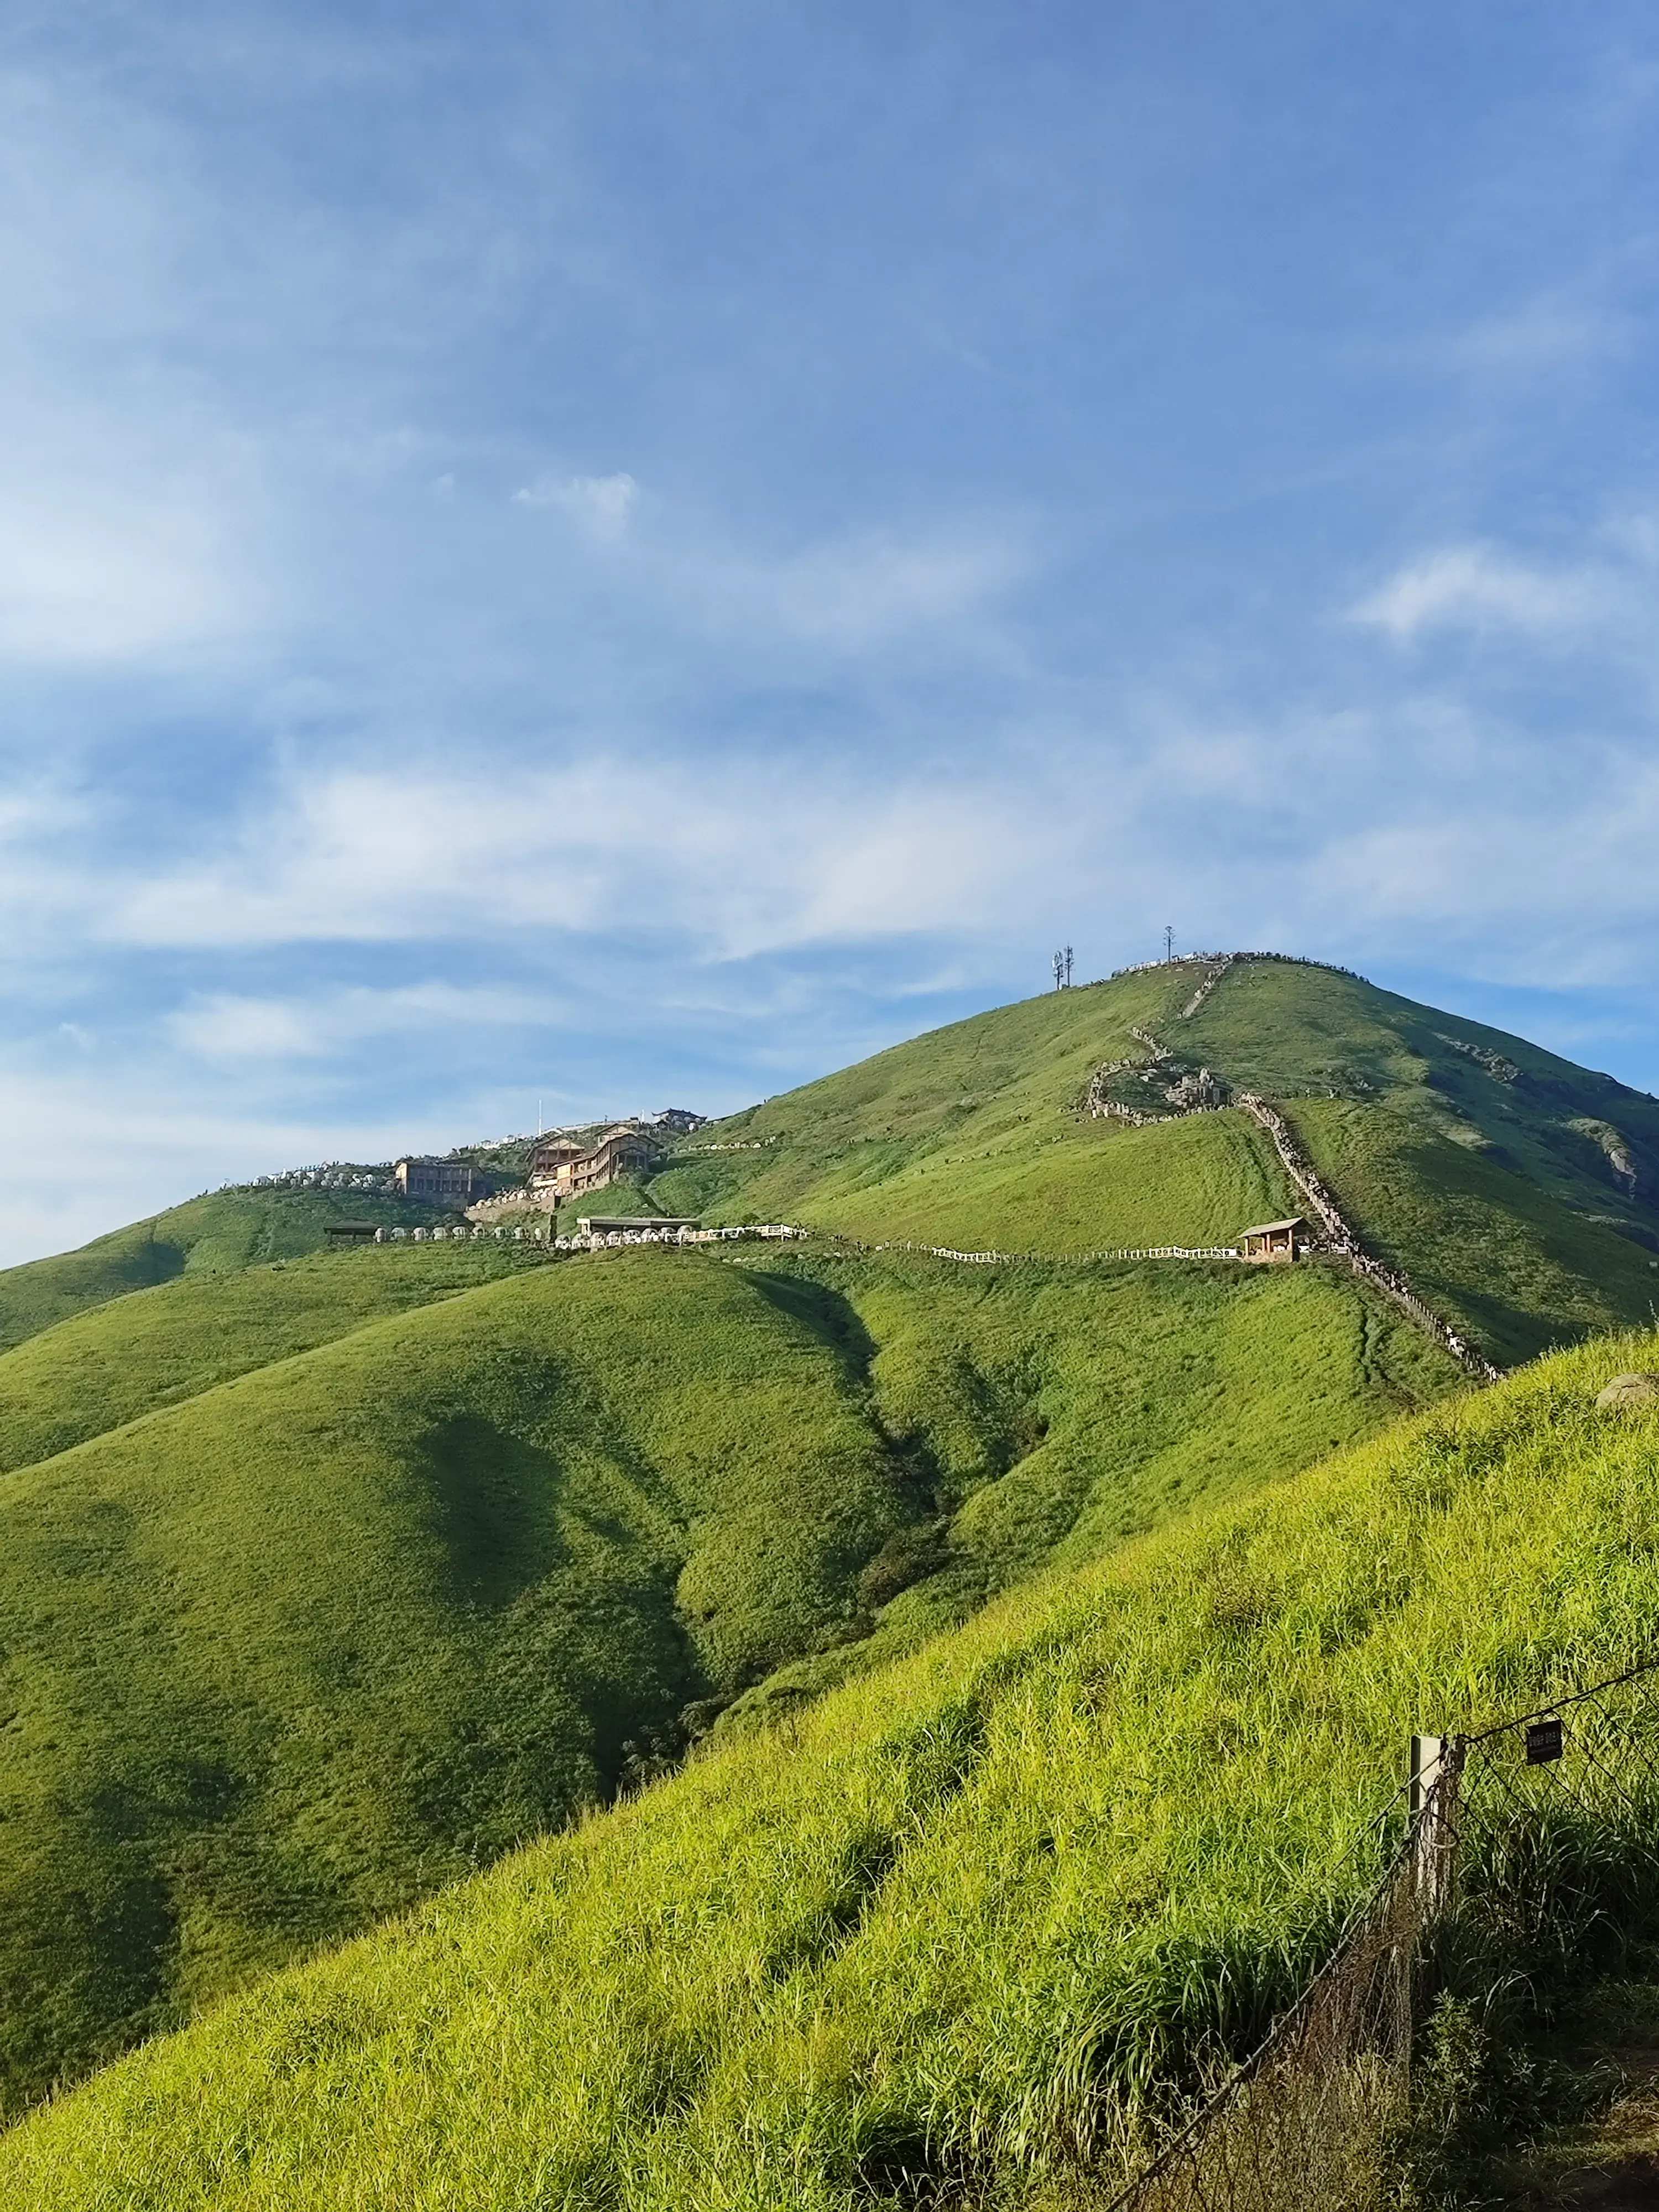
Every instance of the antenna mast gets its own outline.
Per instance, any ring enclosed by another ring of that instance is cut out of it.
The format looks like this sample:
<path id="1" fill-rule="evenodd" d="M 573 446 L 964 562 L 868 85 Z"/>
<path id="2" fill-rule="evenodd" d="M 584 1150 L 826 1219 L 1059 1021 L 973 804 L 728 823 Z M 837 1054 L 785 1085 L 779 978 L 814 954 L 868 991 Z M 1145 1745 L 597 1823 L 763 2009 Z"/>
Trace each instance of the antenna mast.
<path id="1" fill-rule="evenodd" d="M 1064 984 L 1066 988 L 1072 988 L 1073 960 L 1073 953 L 1072 946 L 1068 944 L 1063 949 L 1064 976 Z"/>
<path id="2" fill-rule="evenodd" d="M 1173 957 L 1173 943 L 1175 933 L 1172 924 L 1164 928 L 1165 951 L 1164 957 L 1166 963 L 1171 962 Z"/>

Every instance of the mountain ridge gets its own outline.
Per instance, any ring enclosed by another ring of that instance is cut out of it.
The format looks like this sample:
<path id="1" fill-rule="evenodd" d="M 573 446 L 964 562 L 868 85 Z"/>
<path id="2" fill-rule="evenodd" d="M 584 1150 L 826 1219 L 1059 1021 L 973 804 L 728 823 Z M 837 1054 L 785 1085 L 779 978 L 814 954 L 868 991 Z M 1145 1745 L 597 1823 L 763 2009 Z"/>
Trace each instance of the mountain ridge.
<path id="1" fill-rule="evenodd" d="M 1229 1098 L 1259 1084 L 1375 1255 L 1505 1364 L 1646 1316 L 1659 1106 L 1526 1046 L 1319 966 L 1249 959 L 1194 977 L 1176 963 L 972 1017 L 709 1126 L 618 1201 L 731 1222 L 795 1215 L 814 1229 L 805 1245 L 564 1253 L 482 1240 L 322 1251 L 331 1220 L 364 1211 L 361 1192 L 224 1192 L 0 1279 L 0 1314 L 27 1332 L 0 1364 L 0 1969 L 21 1994 L 0 2041 L 0 2086 L 11 2110 L 304 1951 L 331 1943 L 537 1833 L 580 1820 L 708 1737 L 760 1740 L 837 1686 L 873 1677 L 1035 1578 L 1083 1573 L 1127 1541 L 1285 1481 L 1467 1387 L 1443 1347 L 1335 1260 L 1261 1269 L 1219 1261 L 1097 1261 L 1106 1246 L 1231 1244 L 1245 1224 L 1301 1210 L 1269 1133 Z M 1206 1107 L 1131 1123 L 1088 1111 L 1094 1075 L 1118 1060 Z M 1005 1240 L 1028 1257 L 980 1268 L 903 1250 L 906 1242 L 980 1250 Z M 1574 1119 L 1605 1121 L 1625 1147 L 1626 1180 Z M 1188 1060 L 1226 1092 L 1182 1090 Z M 421 1217 L 380 1194 L 389 1221 Z"/>

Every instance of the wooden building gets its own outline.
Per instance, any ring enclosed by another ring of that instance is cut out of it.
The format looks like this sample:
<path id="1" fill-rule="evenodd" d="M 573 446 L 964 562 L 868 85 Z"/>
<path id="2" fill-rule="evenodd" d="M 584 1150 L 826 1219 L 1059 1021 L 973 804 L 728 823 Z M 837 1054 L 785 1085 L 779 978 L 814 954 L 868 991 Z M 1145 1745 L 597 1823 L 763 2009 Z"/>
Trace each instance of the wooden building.
<path id="1" fill-rule="evenodd" d="M 1297 1257 L 1303 1247 L 1306 1222 L 1301 1216 L 1256 1226 L 1240 1231 L 1239 1244 L 1243 1258 L 1250 1262 L 1290 1262 Z"/>
<path id="2" fill-rule="evenodd" d="M 571 1172 L 576 1163 L 586 1158 L 587 1147 L 564 1137 L 550 1137 L 539 1140 L 529 1157 L 526 1181 L 529 1192 L 538 1200 L 555 1200 L 569 1193 Z"/>
<path id="3" fill-rule="evenodd" d="M 658 1163 L 663 1149 L 660 1140 L 635 1122 L 611 1125 L 590 1149 L 560 1138 L 538 1144 L 531 1158 L 528 1182 L 532 1197 L 538 1204 L 558 1203 L 601 1189 L 629 1173 L 648 1174 Z"/>

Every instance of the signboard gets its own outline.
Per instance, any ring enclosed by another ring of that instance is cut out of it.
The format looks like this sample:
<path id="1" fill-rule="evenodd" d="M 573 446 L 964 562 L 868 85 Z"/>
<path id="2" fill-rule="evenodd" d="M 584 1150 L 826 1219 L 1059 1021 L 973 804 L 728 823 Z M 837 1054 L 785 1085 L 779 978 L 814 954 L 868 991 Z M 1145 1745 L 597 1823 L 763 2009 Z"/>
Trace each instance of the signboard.
<path id="1" fill-rule="evenodd" d="M 1564 1724 L 1559 1718 L 1550 1718 L 1529 1723 L 1526 1730 L 1526 1758 L 1528 1764 L 1549 1763 L 1563 1756 Z"/>

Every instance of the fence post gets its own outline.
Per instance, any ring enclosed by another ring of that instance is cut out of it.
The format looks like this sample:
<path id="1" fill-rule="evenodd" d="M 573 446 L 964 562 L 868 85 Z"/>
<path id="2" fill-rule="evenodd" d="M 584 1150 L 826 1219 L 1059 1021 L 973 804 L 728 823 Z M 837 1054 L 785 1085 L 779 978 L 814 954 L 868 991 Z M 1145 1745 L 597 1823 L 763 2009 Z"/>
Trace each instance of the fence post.
<path id="1" fill-rule="evenodd" d="M 1411 1739 L 1410 1812 L 1413 1826 L 1413 1865 L 1420 1923 L 1425 1925 L 1437 1918 L 1451 1899 L 1455 1875 L 1457 1796 L 1464 1759 L 1464 1744 L 1460 1736 L 1413 1735 Z"/>

